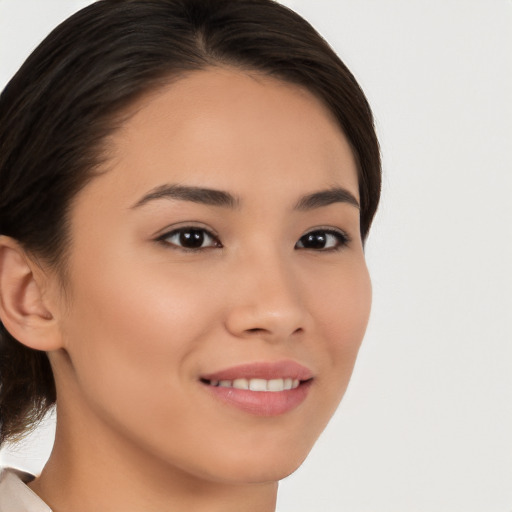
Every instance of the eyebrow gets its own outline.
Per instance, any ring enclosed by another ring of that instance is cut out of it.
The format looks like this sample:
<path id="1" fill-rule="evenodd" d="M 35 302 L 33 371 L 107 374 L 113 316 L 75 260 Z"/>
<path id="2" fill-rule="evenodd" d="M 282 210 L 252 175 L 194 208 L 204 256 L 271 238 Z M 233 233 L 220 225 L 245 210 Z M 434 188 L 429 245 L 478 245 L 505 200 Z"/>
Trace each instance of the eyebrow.
<path id="1" fill-rule="evenodd" d="M 299 199 L 294 208 L 295 210 L 302 211 L 307 211 L 318 208 L 327 206 L 336 203 L 347 203 L 355 207 L 359 210 L 360 206 L 358 201 L 352 193 L 344 188 L 340 187 L 333 187 L 329 189 L 320 191 L 306 195 Z"/>
<path id="2" fill-rule="evenodd" d="M 238 206 L 239 200 L 229 193 L 219 190 L 199 187 L 170 184 L 160 186 L 152 190 L 141 198 L 138 202 L 133 205 L 132 208 L 137 208 L 151 201 L 159 199 L 170 199 L 193 202 L 212 206 L 223 207 L 233 209 Z"/>
<path id="3" fill-rule="evenodd" d="M 228 192 L 220 190 L 200 187 L 179 185 L 175 184 L 167 184 L 155 188 L 145 195 L 131 207 L 134 209 L 154 200 L 163 199 L 171 199 L 192 202 L 212 206 L 234 209 L 238 207 L 241 203 L 240 199 Z M 331 187 L 331 188 L 306 195 L 300 198 L 294 206 L 294 210 L 301 211 L 309 211 L 314 209 L 328 206 L 335 203 L 346 203 L 360 209 L 359 203 L 353 194 L 344 188 L 340 187 Z"/>

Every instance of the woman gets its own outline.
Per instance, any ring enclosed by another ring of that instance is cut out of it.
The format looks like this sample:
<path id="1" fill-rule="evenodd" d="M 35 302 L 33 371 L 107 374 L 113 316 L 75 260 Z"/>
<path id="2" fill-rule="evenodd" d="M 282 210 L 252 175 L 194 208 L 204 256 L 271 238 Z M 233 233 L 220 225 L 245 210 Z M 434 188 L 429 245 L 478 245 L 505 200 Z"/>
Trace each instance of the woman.
<path id="1" fill-rule="evenodd" d="M 346 388 L 368 320 L 372 293 L 362 247 L 380 198 L 380 160 L 371 112 L 355 79 L 316 32 L 295 13 L 269 0 L 100 0 L 60 25 L 28 59 L 0 97 L 0 194 L 1 442 L 18 439 L 56 403 L 58 429 L 52 454 L 39 478 L 5 468 L 0 479 L 0 510 L 251 511 L 274 511 L 278 482 L 301 464 L 338 404 Z"/>

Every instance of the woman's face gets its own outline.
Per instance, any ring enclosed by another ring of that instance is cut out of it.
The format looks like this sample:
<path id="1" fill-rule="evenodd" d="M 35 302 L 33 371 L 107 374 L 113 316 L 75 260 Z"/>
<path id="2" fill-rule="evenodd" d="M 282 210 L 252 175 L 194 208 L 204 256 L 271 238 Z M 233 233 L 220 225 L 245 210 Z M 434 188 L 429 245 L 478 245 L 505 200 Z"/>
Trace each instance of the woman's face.
<path id="1" fill-rule="evenodd" d="M 358 187 L 355 162 L 347 141 L 326 108 L 306 90 L 260 75 L 225 69 L 195 72 L 140 102 L 131 117 L 112 138 L 111 158 L 105 170 L 80 192 L 72 205 L 68 290 L 58 316 L 66 358 L 51 354 L 58 387 L 61 426 L 77 424 L 98 442 L 117 437 L 141 453 L 188 474 L 217 481 L 254 482 L 280 479 L 298 467 L 327 423 L 345 391 L 368 320 L 371 290 L 359 232 Z"/>

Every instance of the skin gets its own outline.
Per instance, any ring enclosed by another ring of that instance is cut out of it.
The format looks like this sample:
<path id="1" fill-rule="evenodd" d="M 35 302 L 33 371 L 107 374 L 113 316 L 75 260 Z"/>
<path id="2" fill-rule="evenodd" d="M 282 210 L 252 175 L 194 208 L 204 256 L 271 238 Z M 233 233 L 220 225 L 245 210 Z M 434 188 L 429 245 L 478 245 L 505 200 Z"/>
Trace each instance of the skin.
<path id="1" fill-rule="evenodd" d="M 111 138 L 111 158 L 104 173 L 91 181 L 75 199 L 70 212 L 71 237 L 65 294 L 49 271 L 39 279 L 44 303 L 55 329 L 55 347 L 49 352 L 58 391 L 58 420 L 56 442 L 49 463 L 31 486 L 56 512 L 123 511 L 265 512 L 274 510 L 278 482 L 301 464 L 341 400 L 348 383 L 370 314 L 371 288 L 359 232 L 359 209 L 344 201 L 302 211 L 293 208 L 302 196 L 333 187 L 342 187 L 358 198 L 357 169 L 348 143 L 328 110 L 306 90 L 259 74 L 216 68 L 193 73 L 139 102 L 125 125 Z M 315 375 L 306 400 L 292 411 L 271 418 L 250 414 L 214 399 L 199 381 L 200 376 L 240 363 L 293 359 L 311 370 Z M 136 206 L 146 194 L 168 183 L 223 190 L 239 198 L 235 208 L 165 198 L 148 200 Z M 213 232 L 220 242 L 191 252 L 177 246 L 178 237 L 157 240 L 164 233 L 189 226 Z M 327 237 L 331 250 L 305 248 L 296 243 L 306 234 L 319 229 L 341 230 L 350 239 L 342 246 L 334 235 Z"/>

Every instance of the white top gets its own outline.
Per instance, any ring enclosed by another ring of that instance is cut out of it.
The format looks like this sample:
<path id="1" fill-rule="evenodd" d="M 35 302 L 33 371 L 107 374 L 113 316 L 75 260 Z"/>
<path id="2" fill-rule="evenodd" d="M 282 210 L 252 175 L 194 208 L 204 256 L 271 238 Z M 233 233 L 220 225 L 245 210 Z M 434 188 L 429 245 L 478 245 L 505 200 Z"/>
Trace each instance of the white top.
<path id="1" fill-rule="evenodd" d="M 51 512 L 53 511 L 25 484 L 36 478 L 32 475 L 16 469 L 8 468 L 4 468 L 0 470 L 0 512 Z"/>

